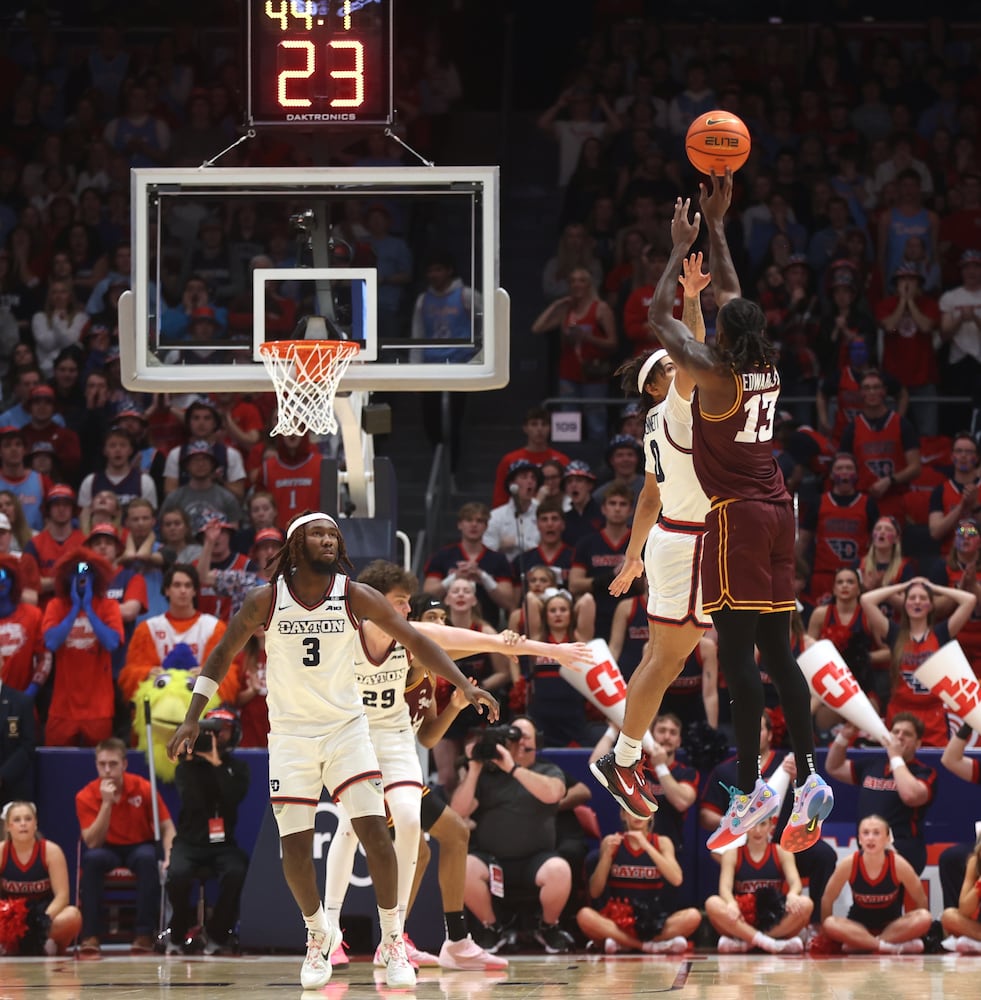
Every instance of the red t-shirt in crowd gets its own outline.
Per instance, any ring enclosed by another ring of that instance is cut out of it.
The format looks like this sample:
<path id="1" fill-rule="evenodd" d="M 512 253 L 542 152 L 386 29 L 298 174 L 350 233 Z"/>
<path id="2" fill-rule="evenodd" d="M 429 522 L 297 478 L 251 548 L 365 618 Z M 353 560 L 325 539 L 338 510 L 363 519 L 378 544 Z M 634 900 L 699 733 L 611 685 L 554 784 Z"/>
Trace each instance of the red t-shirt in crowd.
<path id="1" fill-rule="evenodd" d="M 150 782 L 141 776 L 124 772 L 122 789 L 119 801 L 113 805 L 105 843 L 112 845 L 131 845 L 154 841 L 154 827 Z M 76 795 L 75 803 L 80 829 L 85 830 L 95 821 L 101 806 L 101 779 L 97 778 L 86 785 Z M 157 794 L 159 821 L 163 823 L 171 818 L 163 799 Z"/>

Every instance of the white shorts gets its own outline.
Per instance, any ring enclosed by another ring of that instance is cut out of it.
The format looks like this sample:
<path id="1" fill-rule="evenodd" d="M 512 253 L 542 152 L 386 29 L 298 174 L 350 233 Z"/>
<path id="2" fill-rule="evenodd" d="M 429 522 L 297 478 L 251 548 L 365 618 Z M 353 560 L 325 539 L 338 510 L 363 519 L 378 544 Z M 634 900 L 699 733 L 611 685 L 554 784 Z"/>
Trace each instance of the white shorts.
<path id="1" fill-rule="evenodd" d="M 327 789 L 332 798 L 341 802 L 352 819 L 367 815 L 385 815 L 381 773 L 369 735 L 367 720 L 363 715 L 322 736 L 311 737 L 269 733 L 269 754 L 270 798 L 281 836 L 313 829 L 316 810 L 323 788 Z"/>
<path id="2" fill-rule="evenodd" d="M 662 520 L 651 529 L 645 548 L 645 568 L 649 589 L 647 610 L 650 621 L 671 625 L 680 625 L 690 622 L 704 628 L 710 627 L 711 623 L 702 610 L 700 567 L 704 534 L 704 528 Z"/>
<path id="3" fill-rule="evenodd" d="M 411 727 L 400 730 L 371 729 L 371 739 L 382 774 L 383 786 L 386 791 L 397 786 L 414 785 L 421 789 L 424 783 L 415 734 Z"/>

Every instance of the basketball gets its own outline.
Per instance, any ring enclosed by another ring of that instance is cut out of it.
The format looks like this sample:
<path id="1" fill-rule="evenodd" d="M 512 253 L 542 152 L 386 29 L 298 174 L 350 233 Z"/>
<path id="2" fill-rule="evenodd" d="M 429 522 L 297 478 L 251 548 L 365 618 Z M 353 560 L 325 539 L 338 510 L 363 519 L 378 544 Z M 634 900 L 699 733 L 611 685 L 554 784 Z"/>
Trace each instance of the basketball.
<path id="1" fill-rule="evenodd" d="M 722 175 L 728 166 L 735 172 L 745 163 L 750 153 L 751 143 L 749 132 L 744 122 L 734 114 L 720 109 L 701 115 L 692 122 L 686 135 L 685 146 L 688 159 L 698 171 L 707 175 L 714 169 L 717 175 Z"/>

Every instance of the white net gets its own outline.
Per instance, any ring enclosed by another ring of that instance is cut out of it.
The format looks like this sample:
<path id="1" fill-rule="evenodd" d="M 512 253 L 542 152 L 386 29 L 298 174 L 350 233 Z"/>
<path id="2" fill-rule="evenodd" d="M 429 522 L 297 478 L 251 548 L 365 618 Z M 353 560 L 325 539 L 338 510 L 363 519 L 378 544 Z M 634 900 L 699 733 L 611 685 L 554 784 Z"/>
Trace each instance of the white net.
<path id="1" fill-rule="evenodd" d="M 319 435 L 336 433 L 337 425 L 333 410 L 333 401 L 340 381 L 350 362 L 358 354 L 359 346 L 356 342 L 310 340 L 270 342 L 260 344 L 260 354 L 276 392 L 278 405 L 278 420 L 271 433 L 301 435 L 309 431 Z"/>

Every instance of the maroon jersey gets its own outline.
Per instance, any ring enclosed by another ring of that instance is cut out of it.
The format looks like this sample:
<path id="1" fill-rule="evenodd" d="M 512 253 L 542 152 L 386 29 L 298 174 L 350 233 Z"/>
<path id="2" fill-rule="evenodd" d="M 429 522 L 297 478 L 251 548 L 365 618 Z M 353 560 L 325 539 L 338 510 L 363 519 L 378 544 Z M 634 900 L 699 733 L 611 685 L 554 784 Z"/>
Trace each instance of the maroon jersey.
<path id="1" fill-rule="evenodd" d="M 701 408 L 699 389 L 695 388 L 693 398 L 693 456 L 695 471 L 703 490 L 713 504 L 727 500 L 752 500 L 768 502 L 789 502 L 790 498 L 772 450 L 774 421 L 780 389 L 779 373 L 770 366 L 748 372 L 732 373 L 736 386 L 736 400 L 725 414 L 705 414 Z"/>
<path id="2" fill-rule="evenodd" d="M 407 704 L 411 723 L 413 731 L 417 732 L 424 721 L 427 709 L 432 705 L 435 694 L 435 676 L 427 671 L 423 671 L 417 680 L 405 688 L 404 697 Z"/>

